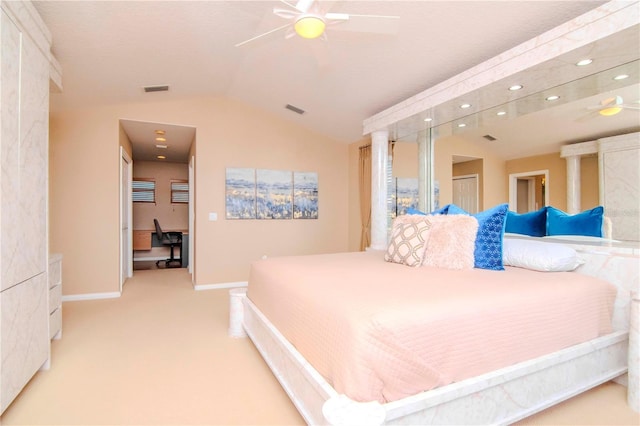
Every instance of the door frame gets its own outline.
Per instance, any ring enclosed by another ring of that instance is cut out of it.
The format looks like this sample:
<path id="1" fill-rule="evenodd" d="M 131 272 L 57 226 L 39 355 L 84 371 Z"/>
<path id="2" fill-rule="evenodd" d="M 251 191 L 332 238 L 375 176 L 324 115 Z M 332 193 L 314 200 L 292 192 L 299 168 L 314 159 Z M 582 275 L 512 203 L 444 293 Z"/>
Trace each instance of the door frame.
<path id="1" fill-rule="evenodd" d="M 517 211 L 517 180 L 520 178 L 529 178 L 540 175 L 544 175 L 545 183 L 544 200 L 545 206 L 549 206 L 549 189 L 550 185 L 549 174 L 549 169 L 540 170 L 509 174 L 509 209 L 513 211 Z"/>
<path id="2" fill-rule="evenodd" d="M 452 178 L 452 184 L 454 180 L 471 179 L 475 178 L 475 186 L 476 200 L 475 213 L 479 212 L 479 180 L 479 176 L 478 172 L 473 174 L 454 176 Z M 453 197 L 453 187 L 452 189 L 452 199 Z"/>
<path id="3" fill-rule="evenodd" d="M 132 179 L 132 159 L 124 148 L 120 145 L 119 189 L 119 200 L 120 204 L 119 213 L 120 242 L 119 247 L 119 263 L 120 269 L 119 273 L 120 277 L 119 291 L 122 294 L 124 284 L 127 278 L 133 277 L 133 257 L 132 234 L 132 195 L 131 191 Z M 126 215 L 127 231 L 124 235 L 124 240 L 122 239 L 125 222 L 125 213 Z M 126 200 L 123 196 L 124 189 L 126 189 Z M 125 178 L 125 167 L 126 169 L 126 181 Z"/>
<path id="4" fill-rule="evenodd" d="M 189 235 L 188 244 L 188 251 L 189 255 L 188 264 L 188 271 L 191 275 L 192 283 L 195 283 L 195 276 L 194 272 L 195 256 L 194 248 L 195 232 L 194 233 L 195 219 L 194 215 L 195 209 L 195 203 L 194 196 L 195 192 L 194 187 L 195 179 L 195 156 L 191 156 L 189 161 L 188 170 L 189 190 L 188 213 L 188 231 Z"/>

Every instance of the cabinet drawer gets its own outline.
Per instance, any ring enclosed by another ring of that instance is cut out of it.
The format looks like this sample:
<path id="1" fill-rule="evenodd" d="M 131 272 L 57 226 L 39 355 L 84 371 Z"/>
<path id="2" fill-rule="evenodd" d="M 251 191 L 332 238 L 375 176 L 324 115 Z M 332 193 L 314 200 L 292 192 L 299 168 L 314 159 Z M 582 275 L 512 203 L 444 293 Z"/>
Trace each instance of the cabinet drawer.
<path id="1" fill-rule="evenodd" d="M 49 312 L 51 313 L 61 305 L 62 292 L 61 291 L 62 287 L 61 285 L 57 285 L 49 289 Z"/>
<path id="2" fill-rule="evenodd" d="M 133 230 L 133 250 L 151 250 L 152 244 L 151 231 L 139 231 Z"/>
<path id="3" fill-rule="evenodd" d="M 49 325 L 49 338 L 51 339 L 61 330 L 62 320 L 62 308 L 60 307 L 54 311 L 50 314 Z"/>
<path id="4" fill-rule="evenodd" d="M 50 288 L 55 286 L 61 284 L 61 261 L 51 261 L 49 264 L 49 286 Z"/>

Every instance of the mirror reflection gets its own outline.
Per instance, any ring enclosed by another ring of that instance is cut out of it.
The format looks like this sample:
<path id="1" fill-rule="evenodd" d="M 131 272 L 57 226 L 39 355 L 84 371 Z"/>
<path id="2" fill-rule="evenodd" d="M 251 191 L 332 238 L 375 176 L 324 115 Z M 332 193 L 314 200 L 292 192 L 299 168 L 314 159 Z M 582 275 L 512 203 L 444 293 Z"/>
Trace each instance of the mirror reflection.
<path id="1" fill-rule="evenodd" d="M 431 143 L 433 147 L 432 169 L 428 173 L 432 178 L 429 190 L 432 200 L 423 207 L 428 211 L 453 202 L 470 212 L 477 212 L 504 202 L 509 202 L 511 210 L 522 213 L 550 205 L 565 211 L 569 210 L 567 186 L 567 159 L 560 156 L 563 146 L 598 140 L 620 135 L 635 134 L 640 131 L 640 112 L 635 108 L 640 107 L 639 61 L 635 60 L 508 102 L 436 125 L 423 121 L 416 133 L 416 120 L 423 120 L 426 113 L 401 123 L 395 127 L 392 137 L 397 141 L 393 161 L 393 177 L 418 178 L 418 143 Z M 584 210 L 603 204 L 599 177 L 601 173 L 597 151 L 579 155 L 579 209 Z M 617 114 L 609 115 L 603 113 L 607 106 L 614 108 L 619 105 Z M 627 236 L 620 239 L 639 239 Z"/>

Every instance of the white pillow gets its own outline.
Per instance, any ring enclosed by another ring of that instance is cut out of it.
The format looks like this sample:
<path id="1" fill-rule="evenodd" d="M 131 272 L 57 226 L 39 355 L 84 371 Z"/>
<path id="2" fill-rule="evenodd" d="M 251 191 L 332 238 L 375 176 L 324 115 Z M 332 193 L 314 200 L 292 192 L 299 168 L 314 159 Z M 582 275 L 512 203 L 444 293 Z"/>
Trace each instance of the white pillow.
<path id="1" fill-rule="evenodd" d="M 503 242 L 503 261 L 504 265 L 519 267 L 538 271 L 549 272 L 553 272 L 572 271 L 584 263 L 578 256 L 577 252 L 572 248 L 562 244 L 528 240 L 513 238 L 505 238 Z"/>

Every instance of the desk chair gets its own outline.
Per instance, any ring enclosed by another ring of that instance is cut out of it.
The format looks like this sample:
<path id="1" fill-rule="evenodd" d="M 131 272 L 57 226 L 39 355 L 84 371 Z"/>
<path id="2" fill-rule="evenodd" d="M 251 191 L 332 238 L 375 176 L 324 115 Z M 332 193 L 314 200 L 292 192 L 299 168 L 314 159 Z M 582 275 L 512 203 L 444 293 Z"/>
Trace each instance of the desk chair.
<path id="1" fill-rule="evenodd" d="M 182 232 L 163 232 L 157 219 L 154 219 L 155 228 L 157 237 L 161 244 L 170 246 L 170 258 L 164 260 L 160 260 L 156 262 L 158 268 L 161 262 L 165 262 L 165 267 L 168 268 L 178 267 L 182 267 Z M 180 250 L 180 259 L 174 259 L 174 247 L 178 246 Z"/>

